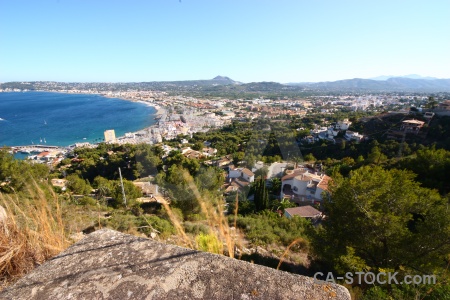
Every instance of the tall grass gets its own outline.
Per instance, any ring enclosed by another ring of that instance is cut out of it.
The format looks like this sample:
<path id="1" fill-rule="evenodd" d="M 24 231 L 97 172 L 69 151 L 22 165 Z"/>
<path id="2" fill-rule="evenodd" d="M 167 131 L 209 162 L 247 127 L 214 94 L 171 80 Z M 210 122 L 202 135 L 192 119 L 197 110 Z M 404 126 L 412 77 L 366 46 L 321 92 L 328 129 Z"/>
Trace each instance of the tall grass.
<path id="1" fill-rule="evenodd" d="M 0 219 L 0 290 L 9 284 L 13 282 L 50 258 L 68 247 L 70 243 L 66 236 L 63 223 L 61 207 L 57 195 L 47 186 L 39 186 L 36 182 L 32 182 L 27 186 L 25 190 L 19 194 L 4 194 L 0 193 L 0 204 L 4 209 L 6 216 Z"/>
<path id="2" fill-rule="evenodd" d="M 193 193 L 200 207 L 202 214 L 206 217 L 206 221 L 208 224 L 209 232 L 206 234 L 201 234 L 193 238 L 189 237 L 185 232 L 181 222 L 171 210 L 170 206 L 164 202 L 163 205 L 166 210 L 171 221 L 175 227 L 179 236 L 182 238 L 182 245 L 190 248 L 194 248 L 198 250 L 211 252 L 218 254 L 225 254 L 233 258 L 238 242 L 236 232 L 233 233 L 228 223 L 227 219 L 222 212 L 224 201 L 221 199 L 209 199 L 199 191 L 191 175 L 187 171 L 183 171 L 183 178 L 187 184 L 187 186 Z M 235 212 L 237 215 L 237 210 Z"/>

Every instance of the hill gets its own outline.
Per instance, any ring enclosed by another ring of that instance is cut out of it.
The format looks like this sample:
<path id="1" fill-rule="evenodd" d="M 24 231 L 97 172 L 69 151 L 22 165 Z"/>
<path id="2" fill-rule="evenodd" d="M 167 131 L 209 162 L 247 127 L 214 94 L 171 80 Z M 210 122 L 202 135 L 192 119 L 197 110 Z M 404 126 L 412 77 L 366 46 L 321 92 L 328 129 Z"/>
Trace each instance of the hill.
<path id="1" fill-rule="evenodd" d="M 389 92 L 427 93 L 450 92 L 450 79 L 437 79 L 429 77 L 414 78 L 421 76 L 416 75 L 412 75 L 404 77 L 391 77 L 384 80 L 355 78 L 335 81 L 293 83 L 283 84 L 276 82 L 256 82 L 246 83 L 238 82 L 226 76 L 220 75 L 208 80 L 162 81 L 118 83 L 76 83 L 42 82 L 9 82 L 0 84 L 0 89 L 12 89 L 45 90 L 47 86 L 56 89 L 95 89 L 100 91 L 105 90 L 124 90 L 128 89 L 165 91 L 173 94 L 186 93 L 193 95 L 200 96 L 247 97 L 255 97 L 263 95 L 269 97 L 292 96 L 333 92 L 352 93 L 391 93 Z"/>
<path id="2" fill-rule="evenodd" d="M 288 84 L 298 88 L 302 87 L 307 90 L 328 92 L 327 91 L 337 92 L 335 91 L 346 92 L 450 92 L 450 79 L 432 79 L 426 78 L 418 79 L 403 77 L 392 77 L 385 80 L 367 79 L 358 78 L 334 81 L 327 82 L 305 83 L 294 83 Z"/>

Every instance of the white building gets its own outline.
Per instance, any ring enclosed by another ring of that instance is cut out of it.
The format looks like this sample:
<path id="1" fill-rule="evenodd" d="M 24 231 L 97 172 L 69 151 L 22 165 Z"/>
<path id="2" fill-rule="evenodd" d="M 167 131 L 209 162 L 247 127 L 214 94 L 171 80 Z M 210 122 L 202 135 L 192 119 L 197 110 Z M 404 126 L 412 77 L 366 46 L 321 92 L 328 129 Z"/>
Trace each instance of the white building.
<path id="1" fill-rule="evenodd" d="M 289 171 L 292 172 L 282 178 L 282 188 L 281 197 L 290 196 L 292 202 L 301 203 L 307 201 L 313 203 L 322 201 L 322 194 L 324 191 L 328 191 L 328 184 L 331 179 L 330 177 L 324 174 L 319 174 L 303 168 L 298 169 Z"/>
<path id="2" fill-rule="evenodd" d="M 232 179 L 235 178 L 241 178 L 248 182 L 254 182 L 254 173 L 250 170 L 246 168 L 237 168 L 233 169 L 230 169 L 229 172 L 228 177 Z"/>
<path id="3" fill-rule="evenodd" d="M 353 140 L 356 141 L 360 141 L 365 137 L 357 132 L 350 131 L 346 131 L 344 138 L 349 141 Z"/>
<path id="4" fill-rule="evenodd" d="M 352 123 L 347 119 L 345 119 L 342 121 L 337 122 L 336 127 L 337 130 L 348 130 L 348 129 Z"/>
<path id="5" fill-rule="evenodd" d="M 107 143 L 112 143 L 116 142 L 116 139 L 115 132 L 112 128 L 112 130 L 108 130 L 104 131 L 104 136 L 106 144 Z"/>

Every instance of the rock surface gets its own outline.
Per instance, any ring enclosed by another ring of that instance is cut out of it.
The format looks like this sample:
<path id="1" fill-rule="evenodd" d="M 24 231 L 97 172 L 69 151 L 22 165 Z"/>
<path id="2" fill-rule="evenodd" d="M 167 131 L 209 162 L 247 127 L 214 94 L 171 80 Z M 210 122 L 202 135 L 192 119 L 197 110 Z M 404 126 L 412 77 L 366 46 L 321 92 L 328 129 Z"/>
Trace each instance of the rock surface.
<path id="1" fill-rule="evenodd" d="M 343 286 L 321 282 L 315 282 L 313 278 L 297 275 L 217 255 L 183 248 L 129 235 L 106 229 L 102 229 L 93 233 L 36 269 L 0 294 L 0 299 L 351 299 L 348 290 Z"/>

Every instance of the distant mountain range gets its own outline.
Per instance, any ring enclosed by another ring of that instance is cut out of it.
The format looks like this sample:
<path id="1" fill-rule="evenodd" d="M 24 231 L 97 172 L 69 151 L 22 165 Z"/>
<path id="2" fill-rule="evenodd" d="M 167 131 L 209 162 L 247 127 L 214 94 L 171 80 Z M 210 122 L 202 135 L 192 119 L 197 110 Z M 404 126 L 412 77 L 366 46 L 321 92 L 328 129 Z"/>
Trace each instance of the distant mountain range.
<path id="1" fill-rule="evenodd" d="M 325 82 L 309 82 L 291 83 L 283 84 L 275 82 L 262 82 L 242 83 L 225 76 L 217 76 L 212 79 L 206 80 L 168 81 L 139 82 L 119 83 L 57 83 L 59 89 L 74 88 L 80 89 L 87 88 L 94 88 L 98 90 L 120 90 L 124 88 L 160 90 L 176 93 L 187 92 L 187 93 L 214 96 L 227 96 L 240 97 L 247 93 L 247 96 L 266 95 L 276 96 L 289 95 L 293 96 L 307 93 L 321 93 L 332 92 L 355 93 L 386 92 L 412 92 L 425 93 L 450 92 L 450 79 L 439 79 L 431 77 L 422 77 L 418 75 L 406 75 L 408 76 L 397 77 L 381 76 L 369 79 L 358 78 Z M 54 87 L 55 83 L 43 82 L 9 82 L 0 84 L 0 88 L 13 88 L 34 90 L 45 89 L 50 86 Z"/>
<path id="2" fill-rule="evenodd" d="M 370 79 L 357 78 L 326 82 L 293 83 L 283 84 L 275 82 L 261 82 L 243 83 L 235 81 L 228 77 L 224 76 L 217 76 L 211 80 L 193 81 L 182 81 L 183 83 L 194 82 L 198 84 L 213 85 L 235 85 L 234 89 L 245 90 L 246 92 L 267 91 L 283 91 L 297 89 L 315 91 L 331 91 L 354 92 L 445 92 L 450 92 L 450 79 L 440 79 L 432 77 L 424 77 L 413 74 L 399 77 L 382 76 Z"/>
<path id="3" fill-rule="evenodd" d="M 440 78 L 432 77 L 424 77 L 420 75 L 414 74 L 409 74 L 411 75 L 399 76 L 386 76 L 384 75 L 371 78 L 368 78 L 368 79 L 384 81 L 389 79 L 392 78 L 402 78 L 417 79 L 434 80 Z"/>
<path id="4" fill-rule="evenodd" d="M 450 92 L 450 79 L 440 79 L 432 77 L 423 77 L 419 75 L 409 75 L 399 77 L 383 76 L 367 79 L 358 78 L 334 81 L 327 82 L 289 83 L 286 85 L 301 87 L 308 89 L 326 91 L 333 91 L 372 92 Z"/>

